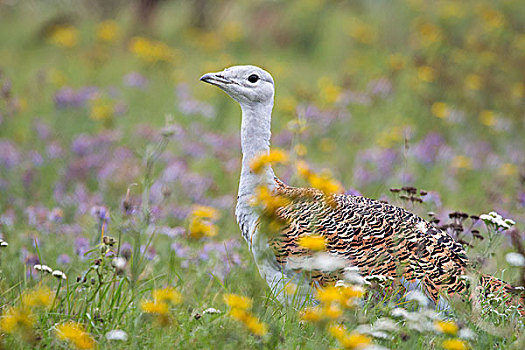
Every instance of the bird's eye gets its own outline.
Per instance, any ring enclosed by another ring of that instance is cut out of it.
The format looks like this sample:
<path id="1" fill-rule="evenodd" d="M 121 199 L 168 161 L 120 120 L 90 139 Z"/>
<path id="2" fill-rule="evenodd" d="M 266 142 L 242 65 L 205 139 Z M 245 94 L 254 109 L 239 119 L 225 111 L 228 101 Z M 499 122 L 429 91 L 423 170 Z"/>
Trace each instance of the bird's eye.
<path id="1" fill-rule="evenodd" d="M 258 75 L 254 74 L 253 74 L 248 77 L 248 81 L 251 83 L 255 83 L 260 79 Z"/>

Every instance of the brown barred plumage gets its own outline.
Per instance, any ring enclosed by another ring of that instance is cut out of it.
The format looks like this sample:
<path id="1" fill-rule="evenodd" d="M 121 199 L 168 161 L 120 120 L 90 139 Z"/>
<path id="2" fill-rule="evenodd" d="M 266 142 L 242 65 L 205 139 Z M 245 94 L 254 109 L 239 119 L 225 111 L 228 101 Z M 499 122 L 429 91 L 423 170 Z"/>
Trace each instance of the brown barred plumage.
<path id="1" fill-rule="evenodd" d="M 329 205 L 320 190 L 289 187 L 275 177 L 275 193 L 292 199 L 291 204 L 278 210 L 277 214 L 279 218 L 288 223 L 283 229 L 281 234 L 271 238 L 270 245 L 275 253 L 277 261 L 284 267 L 290 257 L 309 253 L 297 245 L 298 237 L 314 233 L 323 235 L 327 240 L 327 249 L 329 253 L 347 260 L 350 265 L 358 267 L 363 276 L 380 275 L 398 280 L 402 278 L 410 283 L 419 282 L 425 293 L 437 304 L 441 295 L 463 294 L 467 288 L 467 280 L 461 277 L 467 273 L 468 259 L 462 246 L 446 233 L 419 217 L 401 208 L 364 197 L 339 194 L 332 195 L 336 205 Z M 479 285 L 488 293 L 509 295 L 514 291 L 513 287 L 494 277 L 482 274 Z M 322 284 L 331 278 L 319 272 L 316 279 Z"/>

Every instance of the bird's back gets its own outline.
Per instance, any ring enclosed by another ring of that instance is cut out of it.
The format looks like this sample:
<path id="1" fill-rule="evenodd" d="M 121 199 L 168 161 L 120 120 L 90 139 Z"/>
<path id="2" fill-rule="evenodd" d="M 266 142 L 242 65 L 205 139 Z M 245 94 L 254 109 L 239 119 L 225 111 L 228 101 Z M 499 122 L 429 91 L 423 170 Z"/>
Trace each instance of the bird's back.
<path id="1" fill-rule="evenodd" d="M 377 275 L 396 279 L 409 288 L 421 288 L 434 302 L 438 302 L 440 293 L 461 293 L 465 288 L 465 282 L 462 278 L 468 261 L 462 246 L 446 233 L 417 216 L 401 208 L 363 197 L 346 195 L 333 195 L 328 200 L 321 191 L 313 189 L 292 188 L 276 179 L 275 193 L 292 199 L 289 205 L 280 208 L 276 214 L 286 223 L 280 234 L 271 239 L 270 244 L 274 251 L 278 262 L 285 268 L 290 258 L 311 254 L 308 250 L 300 247 L 297 242 L 299 237 L 315 233 L 324 236 L 327 242 L 327 250 L 330 255 L 342 258 L 350 265 L 358 267 L 361 276 Z M 322 283 L 331 278 L 326 274 L 318 273 L 315 277 Z"/>

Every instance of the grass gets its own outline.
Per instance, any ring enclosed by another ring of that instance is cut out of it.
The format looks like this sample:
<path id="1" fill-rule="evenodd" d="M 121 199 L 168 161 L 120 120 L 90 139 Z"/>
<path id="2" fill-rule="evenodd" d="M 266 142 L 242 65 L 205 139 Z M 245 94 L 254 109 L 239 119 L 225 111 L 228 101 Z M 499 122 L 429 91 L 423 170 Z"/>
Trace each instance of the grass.
<path id="1" fill-rule="evenodd" d="M 508 263 L 506 253 L 522 251 L 525 198 L 524 91 L 524 10 L 518 1 L 477 2 L 365 1 L 352 2 L 304 1 L 257 3 L 176 2 L 162 2 L 149 26 L 136 20 L 134 8 L 110 2 L 95 6 L 75 3 L 25 2 L 0 5 L 0 237 L 10 245 L 0 249 L 1 346 L 5 348 L 112 348 L 295 348 L 353 347 L 368 341 L 389 348 L 461 348 L 460 338 L 472 348 L 522 348 L 524 340 L 522 322 L 510 311 L 483 303 L 481 311 L 474 302 L 454 302 L 449 319 L 460 328 L 457 332 L 436 331 L 434 314 L 412 301 L 406 305 L 395 298 L 380 301 L 373 290 L 335 319 L 348 328 L 342 333 L 325 320 L 305 322 L 302 305 L 280 305 L 261 278 L 233 217 L 240 163 L 239 107 L 221 92 L 197 81 L 203 73 L 220 70 L 229 65 L 251 63 L 262 66 L 273 74 L 277 88 L 272 144 L 288 152 L 292 161 L 276 167 L 276 173 L 290 185 L 306 185 L 295 172 L 294 162 L 305 159 L 316 173 L 328 168 L 347 191 L 387 200 L 429 219 L 427 212 L 433 210 L 442 225 L 454 209 L 473 214 L 497 212 L 516 221 L 514 242 L 508 231 L 500 232 L 487 254 L 484 244 L 495 231 L 478 220 L 472 228 L 487 239 L 481 241 L 466 233 L 459 236 L 475 246 L 467 250 L 473 262 L 484 255 L 477 272 L 490 273 L 516 285 L 522 284 L 523 269 Z M 402 199 L 388 190 L 410 185 L 429 191 L 420 204 Z M 210 207 L 214 214 L 204 218 L 203 235 L 194 235 L 190 225 L 196 204 Z M 236 313 L 225 303 L 224 295 L 231 293 L 249 297 L 254 305 Z M 33 269 L 34 264 L 45 264 L 68 275 L 66 281 Z M 127 340 L 108 340 L 105 334 L 114 329 L 126 331 Z M 172 286 L 181 299 L 158 300 L 153 295 L 172 292 Z M 41 306 L 29 306 L 30 293 L 41 296 Z M 60 324 L 78 322 L 66 336 Z M 343 338 L 354 330 L 366 338 Z M 149 299 L 158 312 L 140 306 Z M 395 323 L 386 331 L 384 322 Z M 398 306 L 414 313 L 404 314 Z M 218 313 L 204 312 L 213 307 Z"/>

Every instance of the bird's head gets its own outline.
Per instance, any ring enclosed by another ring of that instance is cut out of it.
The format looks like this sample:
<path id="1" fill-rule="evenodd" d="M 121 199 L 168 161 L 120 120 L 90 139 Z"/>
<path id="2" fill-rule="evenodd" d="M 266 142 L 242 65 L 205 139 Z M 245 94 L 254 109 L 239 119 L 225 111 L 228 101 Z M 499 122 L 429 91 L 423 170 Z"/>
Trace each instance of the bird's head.
<path id="1" fill-rule="evenodd" d="M 223 90 L 236 101 L 242 105 L 249 105 L 262 104 L 264 105 L 273 104 L 274 94 L 274 84 L 272 76 L 267 72 L 259 67 L 247 65 L 235 66 L 227 68 L 221 72 L 204 74 L 200 80 L 217 86 Z"/>

